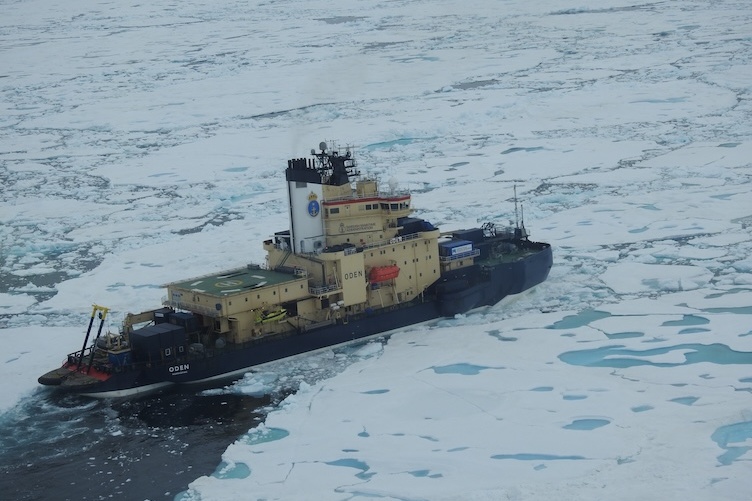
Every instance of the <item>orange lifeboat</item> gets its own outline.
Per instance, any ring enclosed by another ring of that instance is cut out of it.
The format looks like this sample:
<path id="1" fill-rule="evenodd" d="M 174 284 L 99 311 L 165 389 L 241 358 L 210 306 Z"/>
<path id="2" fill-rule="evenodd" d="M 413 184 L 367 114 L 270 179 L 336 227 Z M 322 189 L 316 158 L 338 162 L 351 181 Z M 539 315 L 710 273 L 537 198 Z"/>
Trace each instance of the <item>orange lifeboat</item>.
<path id="1" fill-rule="evenodd" d="M 369 274 L 369 279 L 371 283 L 378 282 L 382 282 L 390 280 L 396 278 L 399 274 L 400 270 L 398 266 L 394 265 L 384 266 L 376 267 L 372 268 Z"/>

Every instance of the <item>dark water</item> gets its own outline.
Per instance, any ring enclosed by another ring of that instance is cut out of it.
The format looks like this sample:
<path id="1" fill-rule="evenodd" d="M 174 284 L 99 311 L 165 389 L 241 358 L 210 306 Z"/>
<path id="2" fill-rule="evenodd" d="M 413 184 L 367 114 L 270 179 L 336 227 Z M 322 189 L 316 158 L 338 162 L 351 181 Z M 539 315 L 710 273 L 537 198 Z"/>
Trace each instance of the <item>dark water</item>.
<path id="1" fill-rule="evenodd" d="M 240 395 L 204 395 L 194 392 L 175 392 L 133 401 L 101 401 L 72 396 L 62 396 L 40 389 L 34 396 L 0 417 L 0 499 L 17 501 L 46 500 L 93 500 L 114 499 L 137 500 L 171 500 L 197 478 L 215 471 L 227 446 L 261 421 L 273 398 L 269 396 L 259 398 Z"/>

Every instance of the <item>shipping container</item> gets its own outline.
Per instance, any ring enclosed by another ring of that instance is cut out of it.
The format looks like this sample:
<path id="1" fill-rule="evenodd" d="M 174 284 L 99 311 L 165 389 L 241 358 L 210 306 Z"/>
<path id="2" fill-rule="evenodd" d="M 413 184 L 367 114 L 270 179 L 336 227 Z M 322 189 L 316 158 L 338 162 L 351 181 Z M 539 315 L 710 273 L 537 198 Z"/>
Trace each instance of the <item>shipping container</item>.
<path id="1" fill-rule="evenodd" d="M 467 240 L 450 240 L 452 241 L 440 242 L 439 245 L 439 255 L 443 257 L 448 257 L 455 256 L 469 252 L 473 250 L 472 242 Z"/>
<path id="2" fill-rule="evenodd" d="M 170 324 L 180 326 L 184 328 L 186 332 L 194 332 L 198 330 L 198 318 L 191 313 L 187 312 L 176 312 L 169 315 L 169 320 Z"/>
<path id="3" fill-rule="evenodd" d="M 132 352 L 134 360 L 139 361 L 160 360 L 165 357 L 170 358 L 176 355 L 184 352 L 187 339 L 184 327 L 166 323 L 146 327 L 133 331 L 130 336 Z"/>
<path id="4" fill-rule="evenodd" d="M 169 317 L 172 313 L 172 308 L 165 307 L 154 311 L 154 320 L 155 324 L 159 324 L 164 323 L 169 321 Z"/>

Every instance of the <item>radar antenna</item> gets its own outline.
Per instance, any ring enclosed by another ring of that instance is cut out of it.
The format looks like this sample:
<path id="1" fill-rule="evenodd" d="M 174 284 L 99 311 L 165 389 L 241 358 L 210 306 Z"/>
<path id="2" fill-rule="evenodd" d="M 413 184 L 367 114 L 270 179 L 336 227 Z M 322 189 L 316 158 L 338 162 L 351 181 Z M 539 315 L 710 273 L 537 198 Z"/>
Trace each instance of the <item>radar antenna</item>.
<path id="1" fill-rule="evenodd" d="M 320 173 L 327 184 L 333 184 L 338 185 L 345 184 L 349 179 L 360 175 L 356 162 L 351 151 L 351 147 L 347 145 L 345 155 L 341 155 L 336 145 L 330 149 L 326 142 L 322 141 L 319 145 L 319 153 L 312 149 L 311 154 L 316 157 L 316 161 L 313 167 Z"/>

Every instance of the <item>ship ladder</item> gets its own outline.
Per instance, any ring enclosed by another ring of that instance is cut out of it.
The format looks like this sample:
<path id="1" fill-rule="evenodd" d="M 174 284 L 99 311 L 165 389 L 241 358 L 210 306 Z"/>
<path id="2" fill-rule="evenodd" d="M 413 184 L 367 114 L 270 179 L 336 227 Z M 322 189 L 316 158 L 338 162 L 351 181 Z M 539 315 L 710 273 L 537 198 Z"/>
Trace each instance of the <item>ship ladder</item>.
<path id="1" fill-rule="evenodd" d="M 292 254 L 292 251 L 288 249 L 285 254 L 281 261 L 277 266 L 277 268 L 283 267 L 285 263 Z"/>

